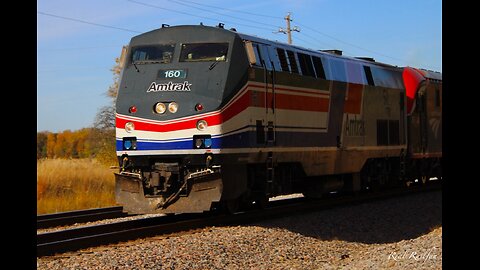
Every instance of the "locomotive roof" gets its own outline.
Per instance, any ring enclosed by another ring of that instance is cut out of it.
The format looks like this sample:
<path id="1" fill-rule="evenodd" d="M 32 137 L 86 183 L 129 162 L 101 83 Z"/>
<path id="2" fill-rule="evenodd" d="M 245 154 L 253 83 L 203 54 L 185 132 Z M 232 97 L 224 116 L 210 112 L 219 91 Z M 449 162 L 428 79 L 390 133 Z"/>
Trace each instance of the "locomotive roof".
<path id="1" fill-rule="evenodd" d="M 243 39 L 265 44 L 274 45 L 278 47 L 289 48 L 294 48 L 294 49 L 328 57 L 336 58 L 358 62 L 368 66 L 374 66 L 386 68 L 397 69 L 403 69 L 404 67 L 395 66 L 388 64 L 380 62 L 368 60 L 364 57 L 354 57 L 339 55 L 319 50 L 315 50 L 295 45 L 289 44 L 279 41 L 274 41 L 264 38 L 253 35 L 238 32 L 234 29 L 226 29 L 222 27 L 216 26 L 207 26 L 202 24 L 200 25 L 184 25 L 172 26 L 164 27 L 147 32 L 136 36 L 132 38 L 132 41 L 138 39 L 142 40 L 148 36 L 160 30 L 164 29 L 173 28 L 171 29 L 180 28 L 192 28 L 192 33 L 195 32 L 195 28 L 201 27 L 205 29 L 209 29 L 211 31 L 218 31 L 219 33 L 237 35 Z M 442 74 L 439 72 L 428 70 L 423 69 L 419 69 L 423 74 L 427 78 L 435 80 L 442 80 Z"/>
<path id="2" fill-rule="evenodd" d="M 437 80 L 441 81 L 442 79 L 442 73 L 434 71 L 422 69 L 417 69 L 425 78 L 433 80 Z"/>
<path id="3" fill-rule="evenodd" d="M 366 65 L 372 65 L 384 67 L 388 68 L 389 67 L 394 69 L 399 67 L 379 62 L 374 62 L 363 59 L 352 57 L 340 55 L 336 55 L 331 53 L 305 48 L 300 46 L 294 45 L 289 44 L 278 41 L 274 41 L 256 36 L 242 33 L 238 32 L 233 29 L 227 29 L 216 26 L 196 25 L 179 25 L 177 26 L 170 26 L 157 29 L 138 35 L 132 38 L 132 42 L 133 40 L 140 41 L 140 40 L 145 41 L 146 38 L 156 32 L 166 29 L 184 28 L 192 28 L 192 34 L 196 32 L 194 28 L 202 28 L 207 29 L 211 31 L 217 31 L 224 34 L 230 33 L 238 36 L 243 39 L 265 44 L 274 45 L 278 47 L 289 48 L 294 48 L 294 49 L 328 57 L 332 57 L 342 59 L 347 59 L 352 61 L 361 62 Z"/>
<path id="4" fill-rule="evenodd" d="M 251 35 L 241 33 L 237 33 L 242 39 L 249 40 L 261 43 L 273 45 L 274 44 L 277 46 L 294 48 L 298 50 L 307 51 L 316 54 L 320 54 L 329 57 L 334 57 L 343 59 L 347 59 L 353 61 L 361 62 L 365 65 L 373 65 L 382 67 L 398 69 L 399 68 L 403 69 L 405 67 L 400 67 L 380 62 L 367 60 L 361 58 L 338 55 L 326 52 L 319 50 L 318 51 L 311 49 L 306 48 L 299 46 L 288 44 L 278 41 L 273 41 L 263 38 Z M 425 78 L 436 80 L 442 80 L 442 73 L 436 71 L 421 69 L 417 69 L 423 74 Z"/>
<path id="5" fill-rule="evenodd" d="M 271 45 L 275 45 L 279 47 L 288 48 L 286 47 L 294 48 L 298 50 L 309 52 L 315 54 L 319 54 L 328 57 L 332 57 L 347 60 L 347 59 L 352 61 L 361 62 L 366 65 L 372 65 L 395 69 L 400 67 L 380 62 L 375 61 L 371 61 L 359 58 L 340 55 L 335 54 L 319 50 L 315 50 L 295 45 L 289 44 L 279 41 L 274 41 L 248 34 L 238 33 L 239 36 L 243 39 L 249 40 L 257 42 Z"/>
<path id="6" fill-rule="evenodd" d="M 373 61 L 368 58 L 359 58 L 340 55 L 323 51 L 310 49 L 277 41 L 270 40 L 256 36 L 237 32 L 235 29 L 227 29 L 217 26 L 195 25 L 178 25 L 159 28 L 136 36 L 131 39 L 130 46 L 141 43 L 157 42 L 159 34 L 168 39 L 175 39 L 179 38 L 183 35 L 190 40 L 217 41 L 220 39 L 232 39 L 236 36 L 244 40 L 247 40 L 261 44 L 265 44 L 280 48 L 298 51 L 331 59 L 335 59 L 355 63 L 360 63 L 365 66 L 375 67 L 379 69 L 390 70 L 388 71 L 401 74 L 405 67 L 395 66 L 380 62 Z M 441 73 L 421 69 L 422 74 L 426 78 L 434 80 L 442 80 Z M 388 74 L 385 78 L 378 78 L 384 82 L 378 82 L 384 86 L 400 86 L 396 79 L 388 78 Z M 175 30 L 182 29 L 186 31 L 180 34 L 175 31 Z M 206 31 L 199 31 L 201 29 Z"/>

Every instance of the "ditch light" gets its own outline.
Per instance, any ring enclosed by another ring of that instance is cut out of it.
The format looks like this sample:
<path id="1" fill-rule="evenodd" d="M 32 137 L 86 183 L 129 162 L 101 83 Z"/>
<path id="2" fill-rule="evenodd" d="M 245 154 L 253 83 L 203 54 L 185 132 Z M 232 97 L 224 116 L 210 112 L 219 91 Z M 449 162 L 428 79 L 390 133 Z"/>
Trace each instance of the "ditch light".
<path id="1" fill-rule="evenodd" d="M 210 149 L 212 145 L 212 142 L 211 135 L 194 135 L 193 138 L 193 148 L 196 149 Z"/>
<path id="2" fill-rule="evenodd" d="M 136 137 L 124 137 L 123 140 L 123 150 L 136 150 L 137 148 L 137 144 Z"/>

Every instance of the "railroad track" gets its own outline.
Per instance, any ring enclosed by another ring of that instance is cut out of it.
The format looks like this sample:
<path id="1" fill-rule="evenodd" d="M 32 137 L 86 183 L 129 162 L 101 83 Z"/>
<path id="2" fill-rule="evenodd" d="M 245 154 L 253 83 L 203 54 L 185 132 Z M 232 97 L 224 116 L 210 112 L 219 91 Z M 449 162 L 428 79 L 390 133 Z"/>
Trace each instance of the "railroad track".
<path id="1" fill-rule="evenodd" d="M 53 214 L 37 215 L 37 229 L 49 228 L 50 227 L 70 225 L 77 223 L 91 222 L 105 219 L 116 218 L 128 216 L 127 214 L 123 212 L 123 207 L 119 206 L 114 206 L 116 207 L 99 208 L 66 212 L 57 213 Z"/>
<path id="2" fill-rule="evenodd" d="M 400 196 L 441 189 L 441 183 L 432 183 L 425 186 L 417 186 L 406 189 L 397 189 L 374 193 L 361 194 L 356 196 L 333 196 L 319 200 L 308 200 L 304 198 L 289 199 L 270 202 L 269 207 L 261 210 L 255 210 L 227 215 L 209 213 L 201 214 L 184 214 L 132 220 L 109 224 L 98 225 L 45 233 L 37 234 L 37 257 L 44 256 L 91 247 L 165 234 L 169 234 L 212 226 L 240 225 L 283 216 L 321 210 L 340 206 L 344 206 Z"/>

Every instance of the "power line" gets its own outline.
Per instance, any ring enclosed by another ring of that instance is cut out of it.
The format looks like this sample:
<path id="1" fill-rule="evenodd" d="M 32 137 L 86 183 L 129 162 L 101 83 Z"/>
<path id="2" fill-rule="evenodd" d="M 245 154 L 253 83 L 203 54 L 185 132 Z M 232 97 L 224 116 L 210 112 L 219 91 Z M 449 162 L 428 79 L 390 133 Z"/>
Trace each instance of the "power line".
<path id="1" fill-rule="evenodd" d="M 246 21 L 254 22 L 259 24 L 276 27 L 273 25 L 258 22 L 243 18 L 241 18 L 214 11 L 204 8 L 199 8 L 202 7 L 206 7 L 211 8 L 230 11 L 238 13 L 242 13 L 255 16 L 272 18 L 279 19 L 283 18 L 271 16 L 253 13 L 236 10 L 232 9 L 224 8 L 216 6 L 203 4 L 197 2 L 185 0 L 180 1 L 174 0 L 167 0 L 172 2 L 189 7 L 195 8 L 201 10 L 219 15 L 228 17 L 236 19 L 240 19 Z M 375 51 L 365 48 L 359 46 L 342 40 L 335 37 L 319 31 L 316 29 L 303 24 L 297 23 L 301 26 L 312 31 L 349 46 L 381 56 L 395 60 L 400 61 L 404 63 L 407 61 L 402 59 L 397 58 Z M 183 2 L 187 2 L 196 5 L 200 7 L 196 7 L 183 3 Z M 314 37 L 313 39 L 320 41 Z"/>
<path id="2" fill-rule="evenodd" d="M 364 48 L 348 42 L 344 41 L 332 36 L 325 33 L 319 31 L 306 25 L 299 23 L 297 23 L 303 27 L 320 34 L 325 36 L 331 39 L 335 40 L 339 42 L 358 49 L 366 51 L 385 57 L 399 61 L 405 62 L 405 60 L 400 59 L 383 54 L 375 51 Z"/>
<path id="3" fill-rule="evenodd" d="M 38 52 L 45 52 L 62 51 L 81 50 L 99 49 L 104 48 L 111 48 L 115 47 L 120 48 L 124 45 L 106 45 L 104 46 L 94 46 L 88 47 L 64 48 L 55 48 L 41 49 L 37 49 Z"/>
<path id="4" fill-rule="evenodd" d="M 202 4 L 193 1 L 183 0 L 180 2 L 175 0 L 167 0 L 175 3 L 185 6 L 208 12 L 236 19 L 240 19 L 245 21 L 249 21 L 268 26 L 277 27 L 274 25 L 272 25 L 237 17 L 214 11 L 204 8 L 197 7 L 183 3 L 182 2 L 186 2 L 191 3 L 195 5 L 206 7 L 243 13 L 256 16 L 269 17 L 277 19 L 281 19 L 279 17 L 275 17 L 271 16 L 263 15 L 247 12 L 241 12 L 236 10 L 224 8 L 219 7 L 210 5 Z M 157 6 L 150 4 L 132 0 L 127 0 L 127 1 L 141 5 L 160 9 L 178 13 L 190 16 L 193 16 L 206 19 L 216 21 L 220 21 L 217 19 L 196 15 L 189 13 L 166 8 Z M 403 61 L 403 60 L 387 56 L 358 46 L 341 40 L 310 27 L 303 24 L 298 24 L 310 30 L 318 33 L 348 45 L 351 46 L 387 57 L 398 60 Z M 262 27 L 248 25 L 244 25 L 245 26 L 259 29 L 263 29 L 270 30 L 270 29 Z M 225 21 L 226 22 L 235 24 L 242 25 L 238 23 Z M 313 39 L 318 41 L 318 39 L 314 38 Z M 312 37 L 305 34 L 305 36 Z"/>
<path id="5" fill-rule="evenodd" d="M 310 44 L 316 46 L 317 44 L 313 42 L 297 37 L 295 38 L 305 43 L 306 44 Z M 307 49 L 314 50 L 316 49 L 309 48 Z"/>
<path id="6" fill-rule="evenodd" d="M 306 25 L 299 23 L 297 24 L 303 27 L 317 33 L 325 36 L 329 38 L 352 47 L 375 54 L 381 56 L 391 59 L 399 61 L 402 63 L 408 63 L 408 61 L 403 59 L 401 59 L 394 57 L 368 49 L 359 46 L 339 39 L 330 35 L 327 34 L 319 31 Z M 430 68 L 432 68 L 432 66 L 427 65 L 423 65 Z M 439 68 L 435 66 L 434 70 L 435 69 L 439 70 Z M 312 38 L 316 40 L 318 40 L 318 39 L 311 37 Z M 353 55 L 349 55 L 353 57 L 355 56 Z"/>
<path id="7" fill-rule="evenodd" d="M 220 7 L 210 5 L 202 4 L 201 4 L 197 2 L 185 0 L 182 0 L 182 2 L 186 2 L 197 5 L 217 9 L 229 11 L 239 13 L 241 13 L 254 16 L 270 18 L 282 20 L 284 19 L 281 17 L 272 16 L 261 14 L 253 13 L 239 10 L 231 9 Z"/>
<path id="8" fill-rule="evenodd" d="M 150 4 L 132 0 L 126 0 L 130 2 L 141 5 L 158 9 L 164 10 L 181 14 L 189 16 L 196 17 L 209 20 L 218 22 L 219 20 L 218 19 L 202 16 L 201 16 L 186 12 L 162 7 Z M 246 27 L 259 29 L 266 30 L 270 30 L 272 29 L 258 26 L 243 24 L 240 23 L 223 20 L 223 22 L 224 22 L 236 25 L 240 25 Z"/>
<path id="9" fill-rule="evenodd" d="M 337 46 L 332 46 L 332 45 L 319 40 L 319 39 L 313 37 L 304 33 L 305 32 L 300 32 L 298 33 L 310 39 L 315 41 L 316 42 L 306 40 L 301 38 L 297 36 L 296 39 L 316 46 L 317 48 L 313 49 L 314 50 L 318 50 L 321 48 L 318 48 L 318 47 L 319 43 L 326 47 L 324 48 L 327 49 L 333 49 Z M 343 54 L 347 56 L 350 56 L 350 53 L 342 49 Z"/>
<path id="10" fill-rule="evenodd" d="M 305 43 L 311 44 L 315 46 L 319 45 L 315 42 L 309 41 L 301 38 L 297 36 L 296 39 L 297 39 Z M 342 55 L 344 56 L 351 57 L 355 57 L 354 55 L 349 52 L 342 49 Z M 312 50 L 317 51 L 320 49 L 316 48 L 314 49 L 310 48 L 308 49 Z M 329 44 L 328 48 L 335 48 L 335 46 L 330 46 Z M 322 51 L 321 49 L 320 51 Z"/>
<path id="11" fill-rule="evenodd" d="M 100 24 L 86 21 L 78 19 L 67 17 L 56 15 L 39 11 L 37 11 L 37 13 L 43 15 L 72 21 L 98 26 L 108 28 L 120 30 L 129 32 L 138 33 L 142 33 L 142 32 L 134 30 L 127 29 L 118 27 Z"/>
<path id="12" fill-rule="evenodd" d="M 94 66 L 80 66 L 78 67 L 53 67 L 49 69 L 37 69 L 37 73 L 54 72 L 72 71 L 91 70 L 93 69 L 98 70 L 102 70 L 107 71 L 107 69 L 106 67 Z"/>
<path id="13" fill-rule="evenodd" d="M 256 16 L 267 17 L 278 19 L 285 19 L 282 18 L 264 15 L 247 12 L 240 11 L 231 9 L 223 8 L 215 6 L 203 4 L 196 2 L 187 0 L 183 0 L 180 2 L 176 0 L 168 0 L 168 1 L 205 11 L 223 16 L 226 16 L 237 19 L 241 19 L 245 21 L 253 21 L 246 19 L 224 14 L 224 13 L 215 12 L 207 9 L 196 7 L 182 3 L 182 2 L 186 2 L 194 4 L 200 6 L 218 9 L 231 11 L 239 13 L 243 13 Z M 362 50 L 370 52 L 379 55 L 392 59 L 399 61 L 405 62 L 405 60 L 400 59 L 396 58 L 364 48 L 348 42 L 344 41 L 332 36 L 325 33 L 319 31 L 304 24 L 297 23 L 298 25 L 315 32 L 342 43 L 356 48 Z M 267 24 L 257 22 L 255 23 L 276 27 L 273 25 Z M 318 41 L 318 39 L 314 39 Z"/>
<path id="14" fill-rule="evenodd" d="M 245 21 L 251 22 L 268 26 L 276 28 L 278 26 L 264 23 L 260 23 L 257 21 L 252 20 L 244 18 L 245 17 L 238 17 L 230 15 L 228 15 L 224 13 L 217 12 L 204 8 L 197 7 L 183 3 L 179 1 L 173 0 L 168 0 L 168 1 L 185 6 L 208 12 L 222 16 L 228 17 L 240 20 Z M 189 2 L 191 1 L 187 1 L 185 2 Z M 198 4 L 196 5 L 200 5 L 202 4 Z M 207 7 L 211 7 L 213 6 L 209 6 Z M 203 5 L 206 6 L 208 5 Z"/>
<path id="15" fill-rule="evenodd" d="M 403 62 L 407 61 L 397 58 L 362 47 L 342 40 L 301 23 L 296 23 L 306 29 L 312 31 L 349 46 L 378 55 L 388 58 Z M 140 31 L 134 30 L 91 22 L 74 18 L 57 15 L 40 11 L 36 13 L 43 15 L 71 21 L 73 21 L 96 26 L 113 29 L 135 33 L 143 33 Z M 219 20 L 214 18 L 196 15 L 186 12 L 170 9 L 132 0 L 126 0 L 128 1 L 137 4 L 173 12 L 218 22 Z M 275 27 L 273 25 L 262 23 L 247 19 L 233 16 L 189 5 L 173 0 L 168 0 L 175 3 L 205 11 L 219 15 L 241 20 L 246 21 L 254 22 L 258 24 Z M 183 2 L 187 2 L 196 5 L 208 7 L 217 9 L 233 11 L 234 12 L 247 14 L 256 16 L 280 19 L 279 17 L 276 17 L 241 11 L 202 4 L 192 1 L 183 0 Z M 224 22 L 242 26 L 270 31 L 271 29 L 265 27 L 250 25 L 234 22 L 224 20 Z M 302 34 L 319 42 L 319 40 L 303 33 Z"/>
<path id="16" fill-rule="evenodd" d="M 324 41 L 316 38 L 312 36 L 307 34 L 304 32 L 299 32 L 299 34 L 303 35 L 308 38 L 315 41 L 316 42 L 322 44 L 324 46 L 328 47 L 332 49 L 334 49 L 335 46 L 331 45 L 332 44 L 327 43 Z M 318 45 L 317 43 L 316 45 Z"/>
<path id="17" fill-rule="evenodd" d="M 324 45 L 326 49 L 335 49 L 337 46 L 327 43 L 324 41 L 307 34 L 303 32 L 300 32 L 301 35 L 303 35 L 308 38 L 315 41 L 316 42 L 315 45 L 319 45 L 317 43 L 323 44 Z M 342 51 L 343 55 L 348 56 L 354 57 L 356 56 L 349 51 L 342 49 Z M 306 41 L 310 43 L 311 44 L 315 44 L 312 42 Z M 298 37 L 295 38 L 299 39 Z M 305 40 L 301 40 L 304 41 L 305 43 Z M 318 48 L 317 49 L 318 51 Z"/>

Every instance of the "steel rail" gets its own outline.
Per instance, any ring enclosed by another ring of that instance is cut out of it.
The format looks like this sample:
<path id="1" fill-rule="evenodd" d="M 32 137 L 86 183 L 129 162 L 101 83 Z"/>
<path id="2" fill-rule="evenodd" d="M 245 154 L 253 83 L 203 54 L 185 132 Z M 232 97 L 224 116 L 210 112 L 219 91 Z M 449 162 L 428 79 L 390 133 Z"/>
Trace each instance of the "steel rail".
<path id="1" fill-rule="evenodd" d="M 350 206 L 356 204 L 402 196 L 412 195 L 421 192 L 441 190 L 441 183 L 433 183 L 428 185 L 382 191 L 355 195 L 333 196 L 318 200 L 310 200 L 303 198 L 288 199 L 270 202 L 267 208 L 260 210 L 254 210 L 227 215 L 210 213 L 198 214 L 184 214 L 124 221 L 116 223 L 91 226 L 46 233 L 37 234 L 37 257 L 44 256 L 96 246 L 110 244 L 159 235 L 175 233 L 212 226 L 240 225 L 283 216 L 322 210 L 340 206 Z"/>
<path id="2" fill-rule="evenodd" d="M 37 215 L 37 229 L 49 228 L 50 227 L 70 225 L 77 223 L 89 222 L 101 220 L 106 219 L 124 217 L 129 215 L 123 212 L 123 207 L 119 206 L 113 206 L 115 207 L 98 208 L 82 210 L 63 212 L 51 214 Z"/>

